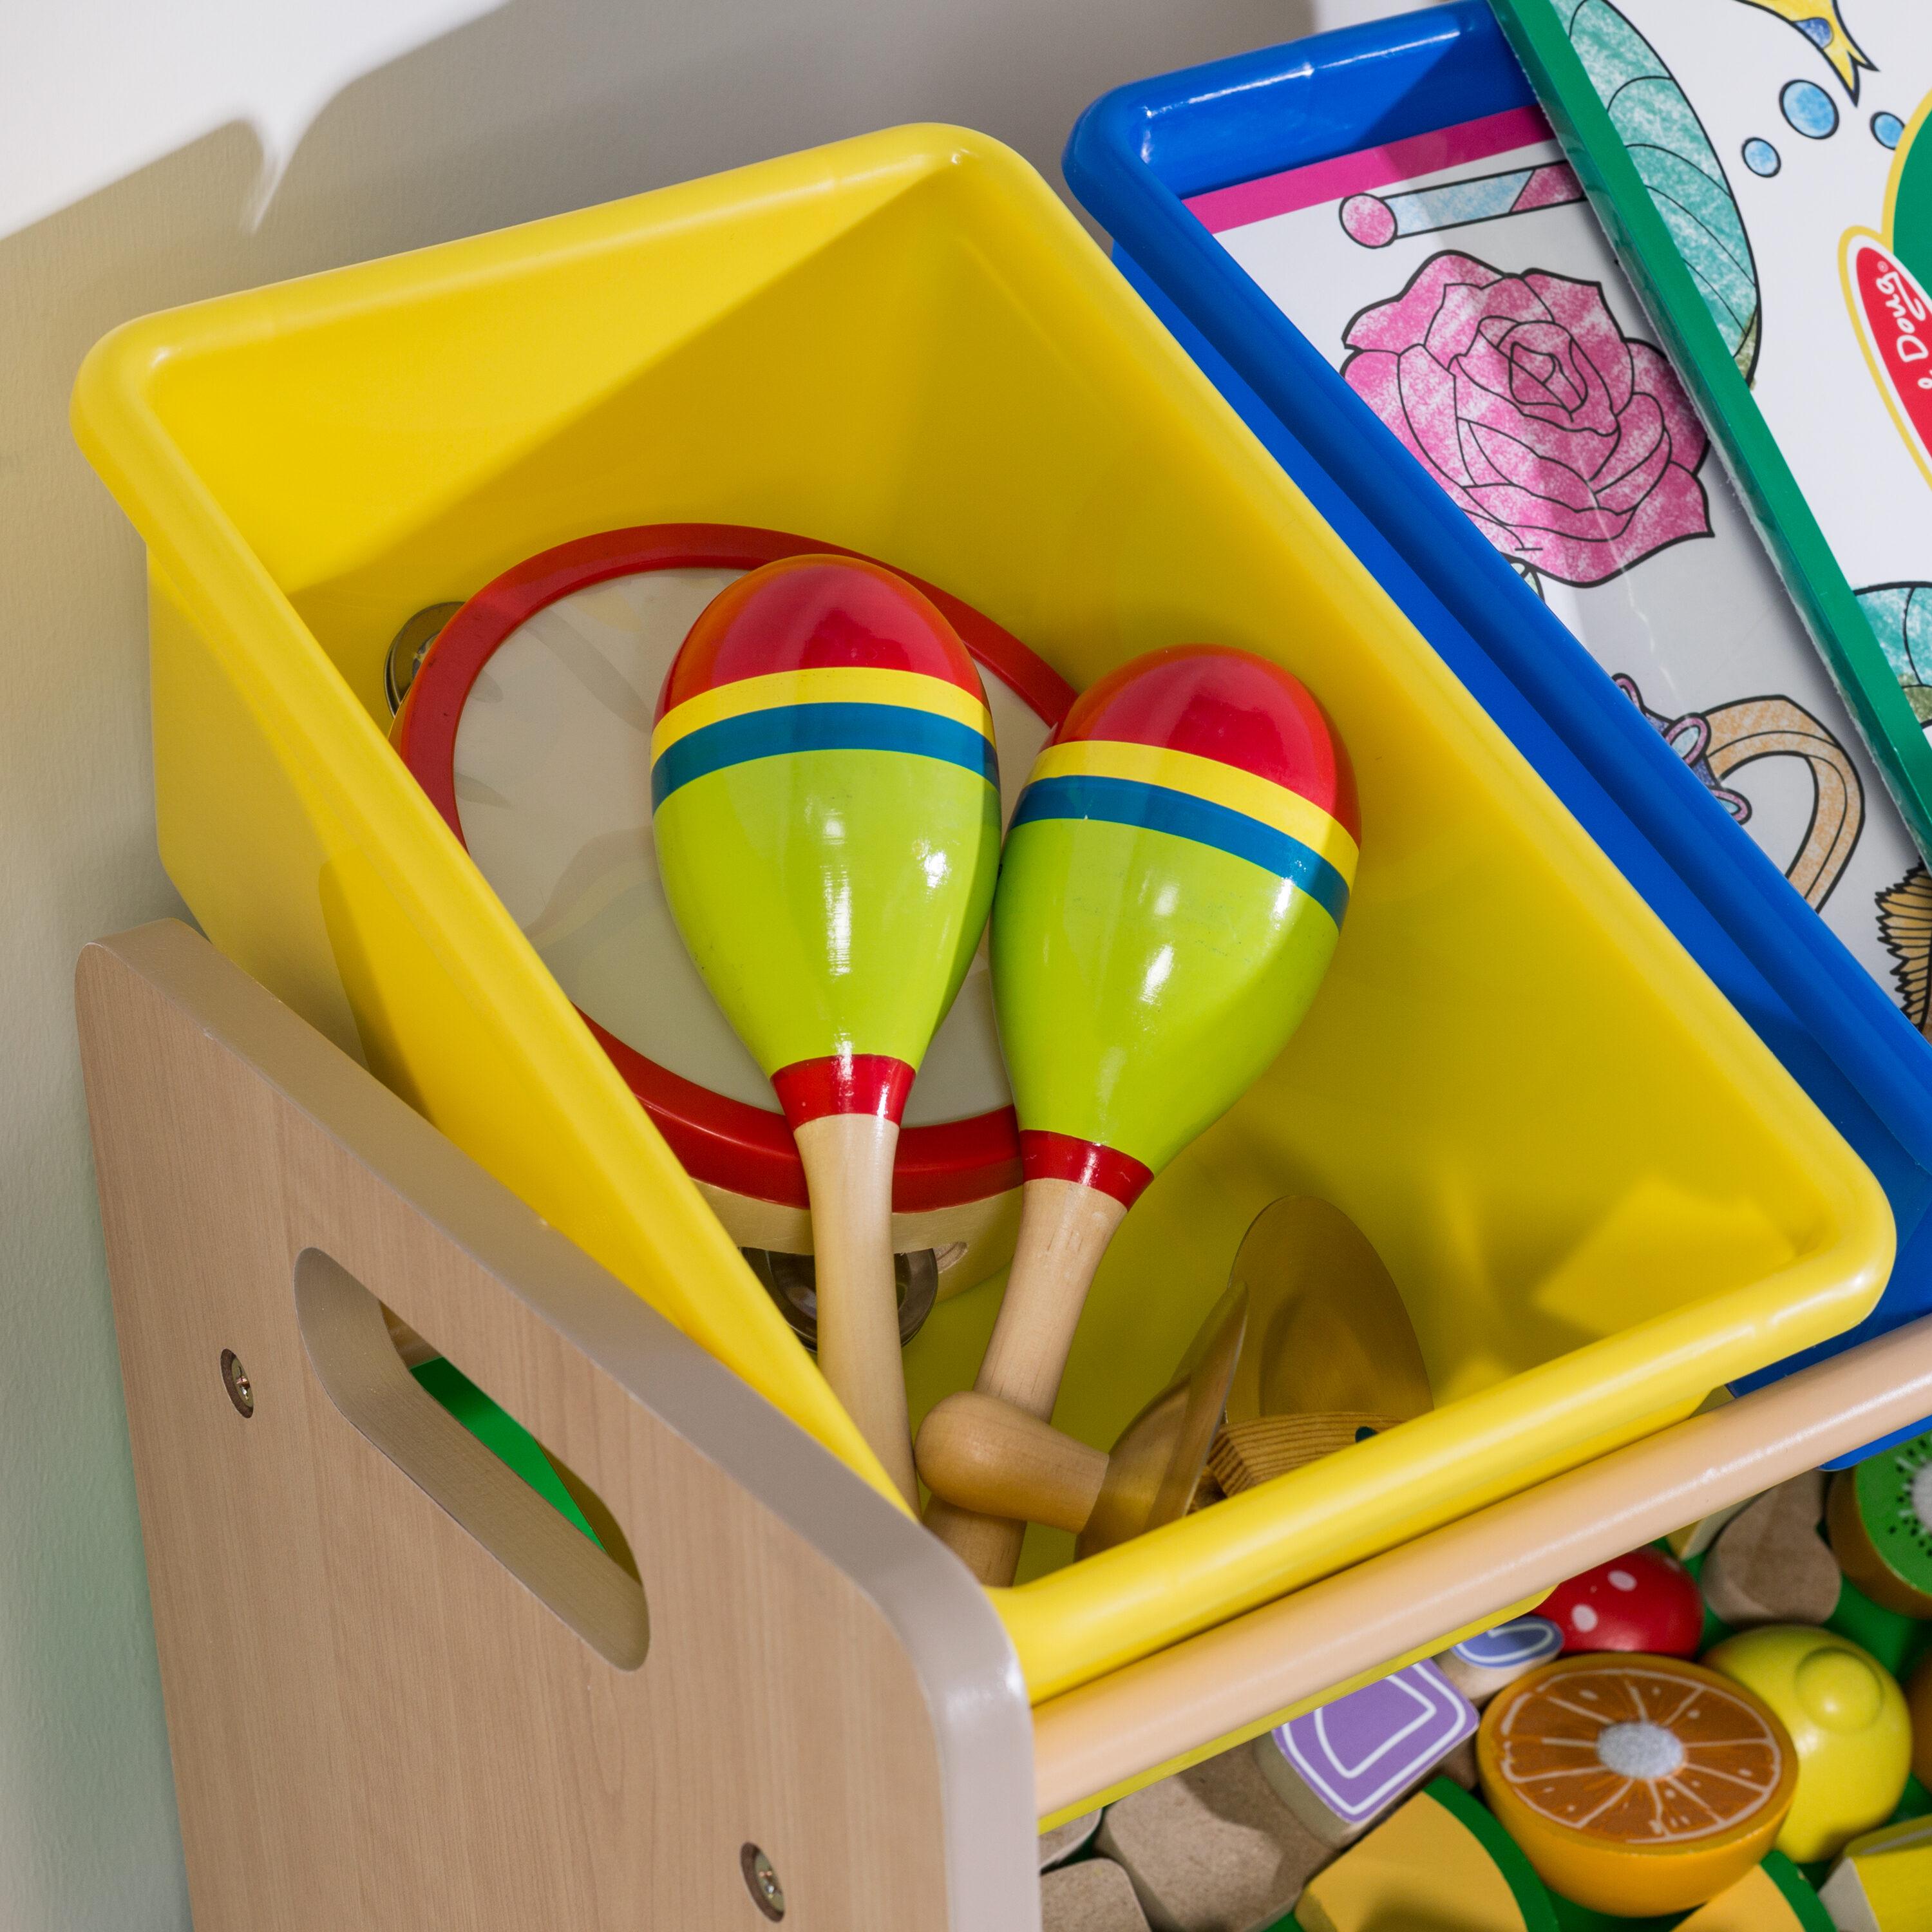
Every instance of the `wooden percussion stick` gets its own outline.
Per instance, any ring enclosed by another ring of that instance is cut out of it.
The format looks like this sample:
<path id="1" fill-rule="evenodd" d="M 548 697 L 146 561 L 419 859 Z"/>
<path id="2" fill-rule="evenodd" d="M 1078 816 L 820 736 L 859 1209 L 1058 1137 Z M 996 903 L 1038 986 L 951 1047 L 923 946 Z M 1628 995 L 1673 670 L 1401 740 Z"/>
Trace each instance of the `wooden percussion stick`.
<path id="1" fill-rule="evenodd" d="M 1175 1519 L 1192 1507 L 1228 1396 L 1247 1326 L 1248 1292 L 1237 1284 L 1213 1308 L 1168 1384 L 1128 1424 L 1108 1456 L 1081 1442 L 1024 1410 L 986 1394 L 964 1391 L 943 1400 L 925 1418 L 916 1450 L 920 1471 L 939 1500 L 995 1520 L 1036 1521 L 1076 1533 L 1078 1555 L 1088 1555 Z"/>
<path id="2" fill-rule="evenodd" d="M 894 1262 L 890 1239 L 893 1160 L 899 1132 L 896 1121 L 875 1114 L 835 1114 L 802 1122 L 794 1132 L 812 1202 L 818 1298 L 818 1357 L 821 1370 L 910 1506 L 916 1510 L 918 1498 L 901 1355 Z"/>
<path id="3" fill-rule="evenodd" d="M 997 1520 L 1040 1522 L 1076 1534 L 1085 1528 L 1100 1496 L 1110 1460 L 1108 1454 L 1077 1441 L 1015 1406 L 969 1390 L 946 1398 L 928 1414 L 920 1432 L 916 1453 L 920 1472 L 935 1493 Z"/>
<path id="4" fill-rule="evenodd" d="M 1021 1224 L 1006 1294 L 975 1385 L 976 1393 L 998 1399 L 1044 1422 L 1053 1408 L 1088 1287 L 1127 1208 L 1114 1196 L 1078 1182 L 1052 1178 L 1028 1180 L 1023 1188 Z M 1010 1585 L 1016 1570 L 1027 1523 L 963 1510 L 935 1495 L 925 1522 L 986 1584 Z"/>

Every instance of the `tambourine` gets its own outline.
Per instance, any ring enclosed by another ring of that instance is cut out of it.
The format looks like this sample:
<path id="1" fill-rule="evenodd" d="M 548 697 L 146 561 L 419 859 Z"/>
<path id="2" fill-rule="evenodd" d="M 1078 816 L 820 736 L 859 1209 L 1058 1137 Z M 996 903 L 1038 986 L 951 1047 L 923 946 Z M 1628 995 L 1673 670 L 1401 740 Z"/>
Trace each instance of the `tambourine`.
<path id="1" fill-rule="evenodd" d="M 650 816 L 652 710 L 668 666 L 699 614 L 724 586 L 760 564 L 802 553 L 857 554 L 806 537 L 745 526 L 658 525 L 603 532 L 549 550 L 513 567 L 463 604 L 418 612 L 397 636 L 388 666 L 396 749 L 534 946 L 668 1142 L 802 1336 L 813 1333 L 810 1271 L 791 1259 L 812 1251 L 805 1178 L 792 1135 L 767 1081 L 712 1000 L 681 940 L 660 885 Z M 902 1328 L 915 1327 L 926 1307 L 987 1277 L 1010 1258 L 1018 1214 L 1019 1146 L 982 946 L 914 1085 L 895 1168 L 893 1243 L 902 1256 Z M 1074 697 L 1071 687 L 1018 640 L 956 597 L 913 578 L 949 620 L 981 669 L 1000 753 L 1003 815 L 1010 818 L 1034 758 Z"/>

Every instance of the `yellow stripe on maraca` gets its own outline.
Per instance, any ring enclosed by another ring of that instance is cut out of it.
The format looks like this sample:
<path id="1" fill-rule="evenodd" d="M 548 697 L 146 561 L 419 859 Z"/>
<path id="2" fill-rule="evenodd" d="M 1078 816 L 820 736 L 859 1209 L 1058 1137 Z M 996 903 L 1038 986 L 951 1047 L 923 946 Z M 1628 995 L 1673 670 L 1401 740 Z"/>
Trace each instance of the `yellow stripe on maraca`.
<path id="1" fill-rule="evenodd" d="M 736 681 L 698 693 L 668 712 L 653 728 L 651 754 L 654 763 L 669 747 L 692 733 L 722 721 L 754 712 L 812 703 L 872 704 L 919 710 L 950 718 L 992 740 L 994 727 L 985 704 L 958 686 L 923 673 L 865 666 L 838 666 L 782 671 Z"/>
<path id="2" fill-rule="evenodd" d="M 1357 843 L 1346 828 L 1319 806 L 1294 791 L 1249 771 L 1192 753 L 1122 740 L 1086 740 L 1049 745 L 1042 752 L 1032 770 L 1029 781 L 1077 776 L 1126 779 L 1186 794 L 1243 814 L 1298 841 L 1324 858 L 1352 886 L 1359 854 Z"/>

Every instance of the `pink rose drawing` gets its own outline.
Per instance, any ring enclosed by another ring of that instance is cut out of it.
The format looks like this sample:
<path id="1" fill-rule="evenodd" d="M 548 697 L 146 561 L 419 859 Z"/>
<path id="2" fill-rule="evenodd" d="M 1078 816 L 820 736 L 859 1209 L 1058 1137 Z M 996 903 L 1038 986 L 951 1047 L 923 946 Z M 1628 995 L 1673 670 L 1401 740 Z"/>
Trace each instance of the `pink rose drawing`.
<path id="1" fill-rule="evenodd" d="M 1400 296 L 1363 310 L 1347 329 L 1345 377 L 1502 554 L 1520 567 L 1578 586 L 1600 583 L 1674 542 L 1710 534 L 1706 496 L 1696 476 L 1708 440 L 1673 370 L 1656 347 L 1624 334 L 1598 285 L 1540 271 L 1510 275 L 1464 254 L 1445 251 L 1422 266 Z"/>

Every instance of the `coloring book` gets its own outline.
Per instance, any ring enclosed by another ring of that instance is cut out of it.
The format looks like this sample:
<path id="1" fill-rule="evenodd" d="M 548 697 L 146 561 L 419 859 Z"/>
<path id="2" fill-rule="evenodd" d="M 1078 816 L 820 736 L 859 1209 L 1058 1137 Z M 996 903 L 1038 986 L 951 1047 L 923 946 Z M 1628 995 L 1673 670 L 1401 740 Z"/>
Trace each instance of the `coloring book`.
<path id="1" fill-rule="evenodd" d="M 1584 643 L 1592 656 L 1923 1030 L 1932 1031 L 1932 884 L 1822 663 L 1543 116 L 1533 106 L 1505 112 L 1201 194 L 1188 206 Z M 1932 590 L 1921 608 L 1908 589 L 1896 592 L 1898 634 L 1932 631 Z"/>
<path id="2" fill-rule="evenodd" d="M 1921 139 L 1932 104 L 1932 6 L 1925 0 L 1492 0 L 1666 347 L 1687 380 L 1786 583 L 1922 850 L 1932 845 L 1932 135 Z"/>

